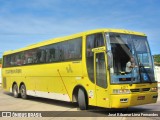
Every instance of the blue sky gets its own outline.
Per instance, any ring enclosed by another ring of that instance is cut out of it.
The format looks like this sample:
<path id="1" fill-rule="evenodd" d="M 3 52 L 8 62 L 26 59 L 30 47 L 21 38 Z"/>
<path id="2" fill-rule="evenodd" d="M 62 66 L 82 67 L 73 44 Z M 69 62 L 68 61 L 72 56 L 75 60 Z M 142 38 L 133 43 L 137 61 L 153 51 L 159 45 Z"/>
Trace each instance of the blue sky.
<path id="1" fill-rule="evenodd" d="M 152 54 L 160 54 L 160 10 L 159 6 L 160 4 L 160 0 L 122 0 L 124 1 L 116 0 L 56 0 L 0 0 L 0 58 L 4 51 L 16 49 L 51 38 L 63 36 L 92 29 L 103 28 L 111 28 L 126 29 L 143 32 L 147 34 L 151 49 Z"/>

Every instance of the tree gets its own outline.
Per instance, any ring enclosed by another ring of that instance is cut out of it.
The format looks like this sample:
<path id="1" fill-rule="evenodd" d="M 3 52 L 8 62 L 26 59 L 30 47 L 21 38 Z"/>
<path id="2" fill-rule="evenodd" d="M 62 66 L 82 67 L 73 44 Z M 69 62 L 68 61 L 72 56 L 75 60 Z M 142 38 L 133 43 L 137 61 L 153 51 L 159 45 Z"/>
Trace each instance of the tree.
<path id="1" fill-rule="evenodd" d="M 160 66 L 160 54 L 155 55 L 153 56 L 154 58 L 155 65 Z"/>
<path id="2" fill-rule="evenodd" d="M 2 64 L 2 58 L 0 58 L 0 64 Z"/>

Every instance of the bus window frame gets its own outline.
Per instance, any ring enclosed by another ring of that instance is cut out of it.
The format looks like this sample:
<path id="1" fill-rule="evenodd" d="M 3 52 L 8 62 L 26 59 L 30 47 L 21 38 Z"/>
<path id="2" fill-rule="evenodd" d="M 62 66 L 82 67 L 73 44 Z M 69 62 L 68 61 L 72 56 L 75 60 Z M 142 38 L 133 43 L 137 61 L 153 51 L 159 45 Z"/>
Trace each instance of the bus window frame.
<path id="1" fill-rule="evenodd" d="M 96 48 L 103 47 L 107 48 L 106 47 L 106 41 L 105 36 L 105 32 L 95 32 L 97 33 L 86 34 L 85 37 L 85 54 L 86 68 L 87 75 L 89 79 L 89 81 L 90 81 L 95 84 L 97 84 L 94 82 L 96 82 L 94 78 L 94 77 L 93 78 L 93 80 L 90 79 L 90 76 L 88 72 L 87 61 L 87 37 L 95 34 L 102 34 L 103 40 L 104 45 L 102 46 L 94 47 Z M 94 69 L 94 51 L 93 53 L 92 49 L 95 49 L 93 48 L 92 47 L 91 51 L 93 55 L 93 68 Z M 94 71 L 93 69 L 93 76 L 94 76 L 95 75 Z M 107 69 L 107 64 L 106 67 Z M 102 52 L 103 52 L 103 51 L 102 50 Z"/>
<path id="2" fill-rule="evenodd" d="M 17 67 L 21 67 L 35 65 L 50 64 L 64 62 L 69 62 L 78 61 L 82 61 L 83 57 L 83 36 L 78 36 L 80 37 L 76 37 L 71 39 L 64 40 L 60 42 L 53 43 L 41 46 L 30 49 L 25 50 L 18 52 L 16 52 L 12 54 L 3 55 L 3 61 L 2 68 L 8 68 Z M 81 57 L 80 58 L 76 58 L 72 59 L 73 58 L 70 59 L 57 61 L 49 62 L 45 62 L 39 63 L 41 62 L 37 63 L 32 63 L 20 65 L 9 66 L 5 67 L 7 66 L 3 64 L 5 63 L 4 60 L 5 62 L 5 57 L 14 55 L 19 54 L 24 52 L 24 53 L 28 51 L 31 51 L 35 49 L 41 50 L 39 49 L 52 45 L 54 45 L 70 41 L 74 40 L 72 41 L 78 40 L 76 39 L 80 39 L 81 43 L 80 49 L 81 55 Z"/>

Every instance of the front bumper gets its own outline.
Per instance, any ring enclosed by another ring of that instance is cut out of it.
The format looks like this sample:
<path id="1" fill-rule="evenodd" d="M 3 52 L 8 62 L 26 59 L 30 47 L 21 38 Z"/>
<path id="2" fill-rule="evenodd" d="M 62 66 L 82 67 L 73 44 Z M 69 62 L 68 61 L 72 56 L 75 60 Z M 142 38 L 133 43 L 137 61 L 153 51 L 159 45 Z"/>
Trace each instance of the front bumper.
<path id="1" fill-rule="evenodd" d="M 113 95 L 112 93 L 111 98 L 110 107 L 113 108 L 126 108 L 132 106 L 142 105 L 145 104 L 156 103 L 158 96 L 158 92 L 142 92 L 142 93 L 126 94 L 119 94 Z"/>

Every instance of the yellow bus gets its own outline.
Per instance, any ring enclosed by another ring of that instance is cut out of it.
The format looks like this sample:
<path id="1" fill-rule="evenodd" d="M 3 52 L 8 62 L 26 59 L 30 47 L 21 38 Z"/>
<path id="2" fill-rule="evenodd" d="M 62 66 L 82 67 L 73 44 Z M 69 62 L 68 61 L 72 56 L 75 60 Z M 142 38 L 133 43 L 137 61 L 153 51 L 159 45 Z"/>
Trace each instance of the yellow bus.
<path id="1" fill-rule="evenodd" d="M 84 110 L 87 109 L 88 105 L 109 108 L 121 108 L 152 103 L 156 103 L 158 97 L 157 82 L 154 77 L 153 61 L 147 39 L 147 36 L 143 33 L 126 30 L 114 29 L 96 29 L 64 37 L 52 39 L 35 44 L 16 50 L 4 52 L 3 57 L 3 65 L 2 72 L 3 82 L 2 84 L 4 90 L 12 92 L 14 97 L 21 97 L 25 100 L 28 95 L 31 96 L 41 97 L 71 102 L 78 102 L 80 110 Z"/>

